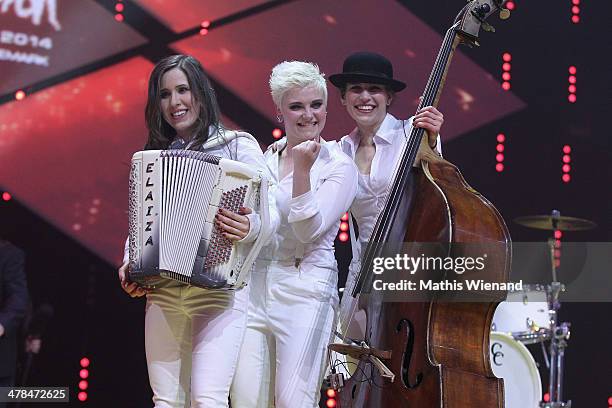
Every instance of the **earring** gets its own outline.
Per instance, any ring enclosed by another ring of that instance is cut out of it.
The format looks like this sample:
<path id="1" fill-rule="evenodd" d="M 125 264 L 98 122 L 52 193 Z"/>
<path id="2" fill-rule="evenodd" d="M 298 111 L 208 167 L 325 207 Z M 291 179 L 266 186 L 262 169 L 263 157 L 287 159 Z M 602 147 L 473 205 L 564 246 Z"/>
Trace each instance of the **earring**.
<path id="1" fill-rule="evenodd" d="M 282 115 L 278 114 L 276 117 L 278 122 L 281 123 L 283 123 L 283 119 Z"/>

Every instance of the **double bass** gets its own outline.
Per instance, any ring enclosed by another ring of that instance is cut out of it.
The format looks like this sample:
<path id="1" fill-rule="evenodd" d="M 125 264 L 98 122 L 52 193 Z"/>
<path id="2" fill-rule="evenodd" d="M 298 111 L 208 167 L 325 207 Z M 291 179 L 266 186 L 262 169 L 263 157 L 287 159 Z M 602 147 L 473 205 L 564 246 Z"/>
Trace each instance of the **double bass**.
<path id="1" fill-rule="evenodd" d="M 385 205 L 379 214 L 371 239 L 363 253 L 362 264 L 352 296 L 359 296 L 360 307 L 366 311 L 365 341 L 351 353 L 360 359 L 354 373 L 338 391 L 338 407 L 372 407 L 467 408 L 504 407 L 503 380 L 496 378 L 491 369 L 489 354 L 489 336 L 493 314 L 502 297 L 494 296 L 474 301 L 452 302 L 435 296 L 419 302 L 386 301 L 381 293 L 372 290 L 374 260 L 395 245 L 395 250 L 400 251 L 402 243 L 440 243 L 456 256 L 460 256 L 465 244 L 492 244 L 497 250 L 492 250 L 486 265 L 486 275 L 493 281 L 506 282 L 509 276 L 511 253 L 511 241 L 505 222 L 494 206 L 484 197 L 467 184 L 457 167 L 435 154 L 424 140 L 422 128 L 413 128 L 398 163 Z M 509 15 L 501 0 L 471 0 L 460 12 L 446 33 L 418 109 L 428 105 L 437 106 L 453 53 L 459 44 L 478 45 L 479 30 L 494 31 L 485 19 L 499 10 L 502 20 Z M 337 351 L 343 348 L 331 345 L 329 349 Z"/>

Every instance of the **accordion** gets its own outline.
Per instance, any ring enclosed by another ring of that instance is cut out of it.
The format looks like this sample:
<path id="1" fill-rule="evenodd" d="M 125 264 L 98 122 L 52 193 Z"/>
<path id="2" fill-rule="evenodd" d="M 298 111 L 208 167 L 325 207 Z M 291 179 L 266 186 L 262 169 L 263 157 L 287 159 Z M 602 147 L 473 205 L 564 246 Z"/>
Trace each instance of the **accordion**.
<path id="1" fill-rule="evenodd" d="M 168 278 L 199 287 L 213 289 L 237 289 L 245 285 L 252 265 L 261 247 L 269 224 L 268 201 L 268 179 L 246 164 L 196 151 L 186 150 L 149 150 L 135 153 L 132 159 L 129 186 L 129 279 L 145 287 L 153 287 L 163 278 Z M 237 213 L 240 207 L 249 207 L 261 217 L 261 229 L 258 238 L 252 243 L 233 242 L 225 237 L 215 223 L 215 217 L 220 207 Z"/>

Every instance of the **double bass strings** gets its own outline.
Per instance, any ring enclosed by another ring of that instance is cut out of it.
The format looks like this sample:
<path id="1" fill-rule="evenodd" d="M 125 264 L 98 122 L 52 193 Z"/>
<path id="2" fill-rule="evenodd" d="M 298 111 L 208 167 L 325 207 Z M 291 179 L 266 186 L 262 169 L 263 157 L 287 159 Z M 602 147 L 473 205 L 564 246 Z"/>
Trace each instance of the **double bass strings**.
<path id="1" fill-rule="evenodd" d="M 372 252 L 377 253 L 383 239 L 384 230 L 383 226 L 388 224 L 393 210 L 397 205 L 402 193 L 400 186 L 404 185 L 416 156 L 424 130 L 420 128 L 412 128 L 411 134 L 403 148 L 397 167 L 396 174 L 392 181 L 387 188 L 387 198 L 382 211 L 378 218 L 372 235 L 361 259 L 370 260 L 373 256 Z M 448 61 L 451 55 L 456 35 L 455 31 L 459 24 L 457 21 L 453 26 L 448 29 L 445 35 L 442 46 L 438 54 L 432 71 L 427 82 L 422 100 L 419 105 L 418 109 L 432 104 L 444 75 Z M 363 265 L 359 265 L 359 274 L 349 287 L 345 288 L 343 296 L 349 296 L 356 297 L 361 290 L 366 279 L 366 275 L 370 271 L 364 271 Z M 348 329 L 353 322 L 357 308 L 358 302 L 353 301 L 349 313 L 341 317 L 341 328 Z M 344 341 L 344 332 L 340 336 Z M 355 234 L 354 229 L 350 234 Z"/>

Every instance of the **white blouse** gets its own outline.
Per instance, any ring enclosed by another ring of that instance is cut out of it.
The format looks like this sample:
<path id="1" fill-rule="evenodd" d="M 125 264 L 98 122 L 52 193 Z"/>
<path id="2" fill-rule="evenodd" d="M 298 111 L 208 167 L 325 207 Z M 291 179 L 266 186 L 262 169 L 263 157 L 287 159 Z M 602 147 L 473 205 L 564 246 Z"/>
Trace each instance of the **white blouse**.
<path id="1" fill-rule="evenodd" d="M 410 137 L 412 129 L 412 117 L 407 120 L 399 120 L 388 113 L 373 139 L 376 149 L 369 176 L 360 173 L 357 195 L 350 209 L 358 225 L 359 235 L 358 246 L 352 251 L 356 255 L 360 255 L 362 246 L 370 239 L 379 213 L 386 201 L 389 184 L 395 171 L 400 154 L 404 148 L 406 140 Z M 354 161 L 359 142 L 358 130 L 354 129 L 351 133 L 343 137 L 340 142 L 342 150 Z M 439 136 L 436 150 L 441 153 Z"/>
<path id="2" fill-rule="evenodd" d="M 339 227 L 340 219 L 353 200 L 357 189 L 357 167 L 340 149 L 336 142 L 321 142 L 321 150 L 310 172 L 311 191 L 292 199 L 293 173 L 289 174 L 279 181 L 279 155 L 286 142 L 283 139 L 277 152 L 267 151 L 265 156 L 269 171 L 276 180 L 277 184 L 271 187 L 270 194 L 274 196 L 280 217 L 280 224 L 269 245 L 261 251 L 259 259 L 269 261 L 295 263 L 296 258 L 301 259 L 301 265 L 319 265 L 323 267 L 329 267 L 336 264 L 333 249 L 333 243 Z"/>

